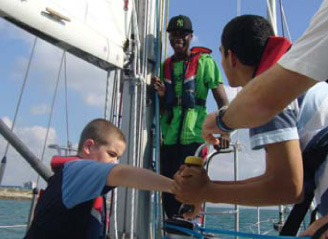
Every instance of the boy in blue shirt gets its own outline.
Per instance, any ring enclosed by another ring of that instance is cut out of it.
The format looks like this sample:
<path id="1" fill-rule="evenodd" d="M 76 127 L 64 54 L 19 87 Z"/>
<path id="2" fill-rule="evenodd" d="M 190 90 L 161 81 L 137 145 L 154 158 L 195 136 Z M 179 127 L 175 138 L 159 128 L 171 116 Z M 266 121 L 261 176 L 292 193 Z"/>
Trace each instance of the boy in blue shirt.
<path id="1" fill-rule="evenodd" d="M 35 211 L 35 216 L 31 226 L 26 235 L 25 239 L 45 238 L 49 239 L 54 238 L 105 238 L 106 226 L 106 201 L 104 195 L 117 186 L 133 187 L 144 190 L 154 190 L 170 192 L 172 180 L 163 176 L 155 174 L 152 171 L 127 165 L 122 165 L 116 164 L 126 148 L 126 142 L 123 134 L 118 128 L 108 121 L 103 119 L 95 119 L 86 125 L 81 135 L 78 150 L 78 156 L 62 157 L 55 156 L 52 160 L 51 165 L 55 173 L 49 182 L 48 186 L 40 199 Z"/>

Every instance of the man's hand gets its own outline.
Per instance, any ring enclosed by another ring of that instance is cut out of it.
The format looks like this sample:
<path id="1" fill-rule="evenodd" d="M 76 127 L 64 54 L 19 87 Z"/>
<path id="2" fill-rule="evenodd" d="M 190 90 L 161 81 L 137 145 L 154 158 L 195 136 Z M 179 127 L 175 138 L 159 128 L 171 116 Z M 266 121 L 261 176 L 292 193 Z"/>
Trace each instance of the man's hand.
<path id="1" fill-rule="evenodd" d="M 328 223 L 328 215 L 325 216 L 317 220 L 310 225 L 300 236 L 300 237 L 307 236 L 313 236 L 317 230 L 325 224 Z M 320 237 L 320 239 L 324 239 L 328 238 L 328 230 L 326 230 Z"/>
<path id="2" fill-rule="evenodd" d="M 210 183 L 210 180 L 204 168 L 196 167 L 188 167 L 184 164 L 179 171 L 174 175 L 174 181 L 172 187 L 172 193 L 175 194 L 176 199 L 183 203 L 192 204 L 201 203 L 205 201 L 205 192 Z"/>
<path id="3" fill-rule="evenodd" d="M 161 98 L 163 98 L 165 95 L 165 90 L 166 92 L 165 85 L 158 77 L 154 76 L 152 79 L 152 83 L 154 87 L 154 89 L 158 92 L 158 96 Z"/>
<path id="4" fill-rule="evenodd" d="M 221 141 L 212 134 L 217 134 L 226 135 L 226 133 L 221 131 L 217 126 L 216 121 L 216 113 L 209 113 L 205 119 L 205 120 L 202 127 L 202 136 L 204 139 L 204 140 L 213 145 L 219 145 Z"/>
<path id="5" fill-rule="evenodd" d="M 187 212 L 183 214 L 183 218 L 186 219 L 194 219 L 200 212 L 202 207 L 202 203 L 198 203 L 196 204 L 191 204 L 194 206 L 194 210 L 191 212 Z"/>
<path id="6" fill-rule="evenodd" d="M 220 140 L 218 147 L 220 149 L 225 149 L 229 148 L 231 140 L 230 134 L 226 133 L 228 134 L 222 134 L 219 138 L 219 142 Z"/>

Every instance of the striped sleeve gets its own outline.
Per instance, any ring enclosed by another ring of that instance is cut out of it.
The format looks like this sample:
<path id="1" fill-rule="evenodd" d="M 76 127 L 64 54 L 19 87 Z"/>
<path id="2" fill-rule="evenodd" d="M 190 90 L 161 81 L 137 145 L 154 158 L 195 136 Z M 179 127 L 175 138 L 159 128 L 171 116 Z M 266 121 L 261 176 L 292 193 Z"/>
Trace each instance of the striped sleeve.
<path id="1" fill-rule="evenodd" d="M 250 141 L 252 149 L 260 149 L 265 147 L 266 145 L 276 143 L 292 140 L 299 139 L 297 128 L 297 124 L 298 110 L 297 103 L 295 100 L 292 104 L 285 108 L 282 112 L 277 115 L 269 122 L 261 126 L 254 128 L 250 129 Z"/>

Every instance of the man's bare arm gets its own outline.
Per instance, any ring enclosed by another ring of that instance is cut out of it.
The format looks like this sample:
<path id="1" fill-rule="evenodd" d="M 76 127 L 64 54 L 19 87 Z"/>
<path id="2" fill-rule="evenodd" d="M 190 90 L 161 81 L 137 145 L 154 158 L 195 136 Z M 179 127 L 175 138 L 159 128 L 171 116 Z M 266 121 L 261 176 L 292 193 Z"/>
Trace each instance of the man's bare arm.
<path id="1" fill-rule="evenodd" d="M 304 92 L 316 83 L 317 81 L 303 75 L 285 69 L 278 64 L 275 64 L 272 68 L 255 78 L 244 87 L 237 96 L 230 104 L 223 118 L 223 122 L 230 128 L 236 129 L 241 128 L 252 128 L 263 124 L 267 122 L 289 104 L 294 99 Z"/>
<path id="2" fill-rule="evenodd" d="M 205 171 L 195 168 L 191 168 L 185 167 L 185 169 L 175 175 L 175 181 L 172 189 L 177 199 L 185 203 L 194 203 L 207 201 L 215 203 L 221 203 L 240 204 L 250 206 L 263 206 L 295 203 L 301 200 L 302 196 L 303 175 L 302 164 L 302 159 L 298 140 L 285 141 L 287 142 L 271 144 L 267 146 L 266 165 L 266 170 L 264 174 L 259 176 L 244 180 L 238 181 L 210 181 Z"/>

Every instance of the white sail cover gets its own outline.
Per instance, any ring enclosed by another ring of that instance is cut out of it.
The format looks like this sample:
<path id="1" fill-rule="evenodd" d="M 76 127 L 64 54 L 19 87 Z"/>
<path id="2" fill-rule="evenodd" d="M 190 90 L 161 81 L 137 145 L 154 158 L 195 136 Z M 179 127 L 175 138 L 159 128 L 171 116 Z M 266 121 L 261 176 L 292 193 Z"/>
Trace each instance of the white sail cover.
<path id="1" fill-rule="evenodd" d="M 19 0 L 0 0 L 0 15 L 6 19 L 53 44 L 58 46 L 77 56 L 94 64 L 104 69 L 107 69 L 114 66 L 123 68 L 124 55 L 123 46 L 128 38 L 129 30 L 131 23 L 132 1 L 118 0 L 27 0 L 23 1 Z"/>

